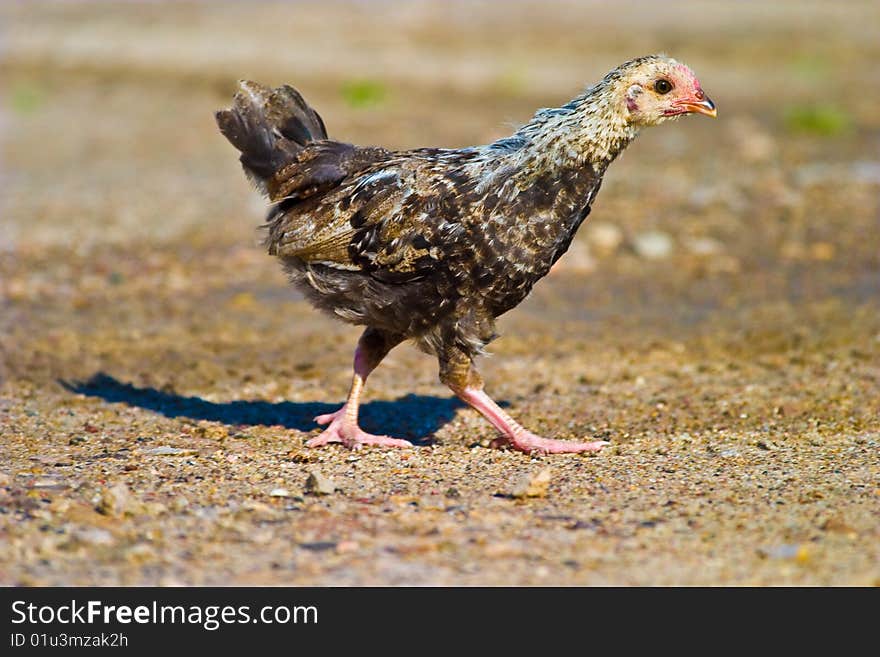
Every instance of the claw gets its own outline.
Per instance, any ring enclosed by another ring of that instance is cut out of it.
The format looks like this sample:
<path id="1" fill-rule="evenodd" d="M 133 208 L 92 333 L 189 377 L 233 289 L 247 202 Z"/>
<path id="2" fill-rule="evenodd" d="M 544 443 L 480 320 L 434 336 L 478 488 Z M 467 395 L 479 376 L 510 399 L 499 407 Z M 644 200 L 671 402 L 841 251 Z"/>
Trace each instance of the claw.
<path id="1" fill-rule="evenodd" d="M 335 419 L 342 414 L 342 410 L 333 413 L 321 415 L 314 417 L 313 421 L 320 425 L 331 423 Z"/>
<path id="2" fill-rule="evenodd" d="M 528 432 L 500 437 L 492 441 L 491 446 L 495 448 L 501 448 L 507 446 L 519 451 L 530 454 L 582 453 L 591 452 L 598 452 L 611 443 L 604 441 L 581 442 L 547 439 Z"/>
<path id="3" fill-rule="evenodd" d="M 306 447 L 318 447 L 334 443 L 340 443 L 349 448 L 355 450 L 361 449 L 365 445 L 370 445 L 388 447 L 413 447 L 411 442 L 386 436 L 380 436 L 366 433 L 355 423 L 345 417 L 345 406 L 337 412 L 316 417 L 315 421 L 320 424 L 330 424 L 322 433 L 306 442 Z"/>

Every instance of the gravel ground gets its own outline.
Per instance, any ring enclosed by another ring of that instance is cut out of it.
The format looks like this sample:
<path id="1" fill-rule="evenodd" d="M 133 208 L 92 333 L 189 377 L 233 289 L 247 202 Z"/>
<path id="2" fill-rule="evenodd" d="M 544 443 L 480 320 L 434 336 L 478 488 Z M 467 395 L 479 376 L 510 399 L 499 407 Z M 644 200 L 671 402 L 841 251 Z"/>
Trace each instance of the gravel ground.
<path id="1" fill-rule="evenodd" d="M 879 57 L 876 3 L 817 4 L 669 2 L 661 13 L 649 6 L 522 2 L 511 5 L 422 3 L 259 5 L 6 5 L 2 24 L 30 27 L 5 34 L 0 245 L 0 584 L 13 585 L 377 585 L 880 585 L 880 128 L 879 69 L 856 65 Z M 337 408 L 347 392 L 351 353 L 359 331 L 317 314 L 286 284 L 281 270 L 257 245 L 262 203 L 249 191 L 231 149 L 216 132 L 210 113 L 227 102 L 237 76 L 297 84 L 322 113 L 333 136 L 396 147 L 469 144 L 497 138 L 539 106 L 560 103 L 624 58 L 662 49 L 693 65 L 719 109 L 719 120 L 691 119 L 646 133 L 614 166 L 571 252 L 523 305 L 504 318 L 483 370 L 489 391 L 535 432 L 562 438 L 591 436 L 612 442 L 600 455 L 537 457 L 488 449 L 492 428 L 438 384 L 436 362 L 408 345 L 394 351 L 368 382 L 364 428 L 414 440 L 414 450 L 305 449 L 316 415 Z"/>

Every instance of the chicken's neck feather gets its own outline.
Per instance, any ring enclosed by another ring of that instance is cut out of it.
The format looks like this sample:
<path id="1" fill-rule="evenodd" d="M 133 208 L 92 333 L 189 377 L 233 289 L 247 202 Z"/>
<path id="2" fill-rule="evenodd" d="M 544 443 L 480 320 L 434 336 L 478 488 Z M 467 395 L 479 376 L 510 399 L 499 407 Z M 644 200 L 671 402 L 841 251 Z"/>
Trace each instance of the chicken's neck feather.
<path id="1" fill-rule="evenodd" d="M 489 145 L 485 149 L 498 155 L 506 154 L 512 163 L 520 167 L 564 167 L 591 164 L 595 169 L 604 170 L 629 144 L 636 137 L 638 130 L 630 121 L 619 79 L 610 75 L 562 107 L 541 109 L 513 135 Z"/>

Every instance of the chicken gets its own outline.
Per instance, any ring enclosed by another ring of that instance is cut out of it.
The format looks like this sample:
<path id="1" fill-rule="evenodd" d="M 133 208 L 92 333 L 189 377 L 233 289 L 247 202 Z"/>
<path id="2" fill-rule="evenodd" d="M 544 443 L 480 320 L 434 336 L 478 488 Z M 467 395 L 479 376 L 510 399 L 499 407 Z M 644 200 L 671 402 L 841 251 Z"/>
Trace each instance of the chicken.
<path id="1" fill-rule="evenodd" d="M 561 108 L 543 109 L 511 136 L 483 146 L 458 149 L 426 148 L 403 151 L 357 146 L 329 139 L 321 118 L 290 85 L 272 89 L 243 80 L 231 108 L 215 113 L 220 132 L 238 149 L 245 173 L 270 200 L 265 243 L 269 253 L 279 258 L 291 280 L 315 306 L 349 323 L 366 326 L 355 351 L 353 380 L 347 401 L 337 412 L 314 418 L 327 429 L 306 444 L 313 447 L 339 442 L 353 449 L 363 445 L 412 446 L 408 441 L 365 433 L 358 425 L 359 399 L 368 376 L 392 348 L 408 338 L 439 360 L 439 377 L 457 396 L 481 413 L 501 434 L 492 446 L 505 446 L 528 453 L 595 452 L 608 443 L 601 441 L 576 442 L 542 438 L 526 430 L 488 396 L 473 361 L 495 337 L 495 319 L 519 304 L 565 252 L 589 211 L 607 167 L 633 140 L 640 129 L 694 112 L 714 117 L 717 110 L 690 69 L 671 58 L 653 55 L 627 61 Z"/>

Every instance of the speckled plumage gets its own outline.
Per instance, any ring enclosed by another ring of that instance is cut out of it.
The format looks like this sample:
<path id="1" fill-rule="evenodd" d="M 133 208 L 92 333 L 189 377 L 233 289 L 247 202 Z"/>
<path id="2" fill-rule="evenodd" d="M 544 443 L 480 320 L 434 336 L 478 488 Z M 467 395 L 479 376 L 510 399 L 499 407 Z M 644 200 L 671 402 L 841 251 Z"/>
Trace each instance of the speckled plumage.
<path id="1" fill-rule="evenodd" d="M 322 121 L 295 90 L 286 86 L 273 90 L 245 81 L 232 109 L 216 114 L 221 130 L 241 152 L 245 171 L 270 198 L 266 243 L 269 253 L 280 258 L 292 281 L 316 306 L 348 322 L 368 326 L 382 356 L 403 339 L 414 339 L 422 349 L 439 356 L 441 378 L 455 390 L 482 384 L 471 362 L 495 336 L 495 319 L 520 303 L 567 249 L 589 211 L 607 167 L 635 137 L 640 123 L 630 120 L 631 109 L 638 104 L 634 73 L 681 66 L 671 59 L 651 56 L 627 62 L 563 107 L 541 110 L 512 136 L 484 146 L 459 149 L 426 148 L 404 151 L 359 147 L 328 139 Z"/>

